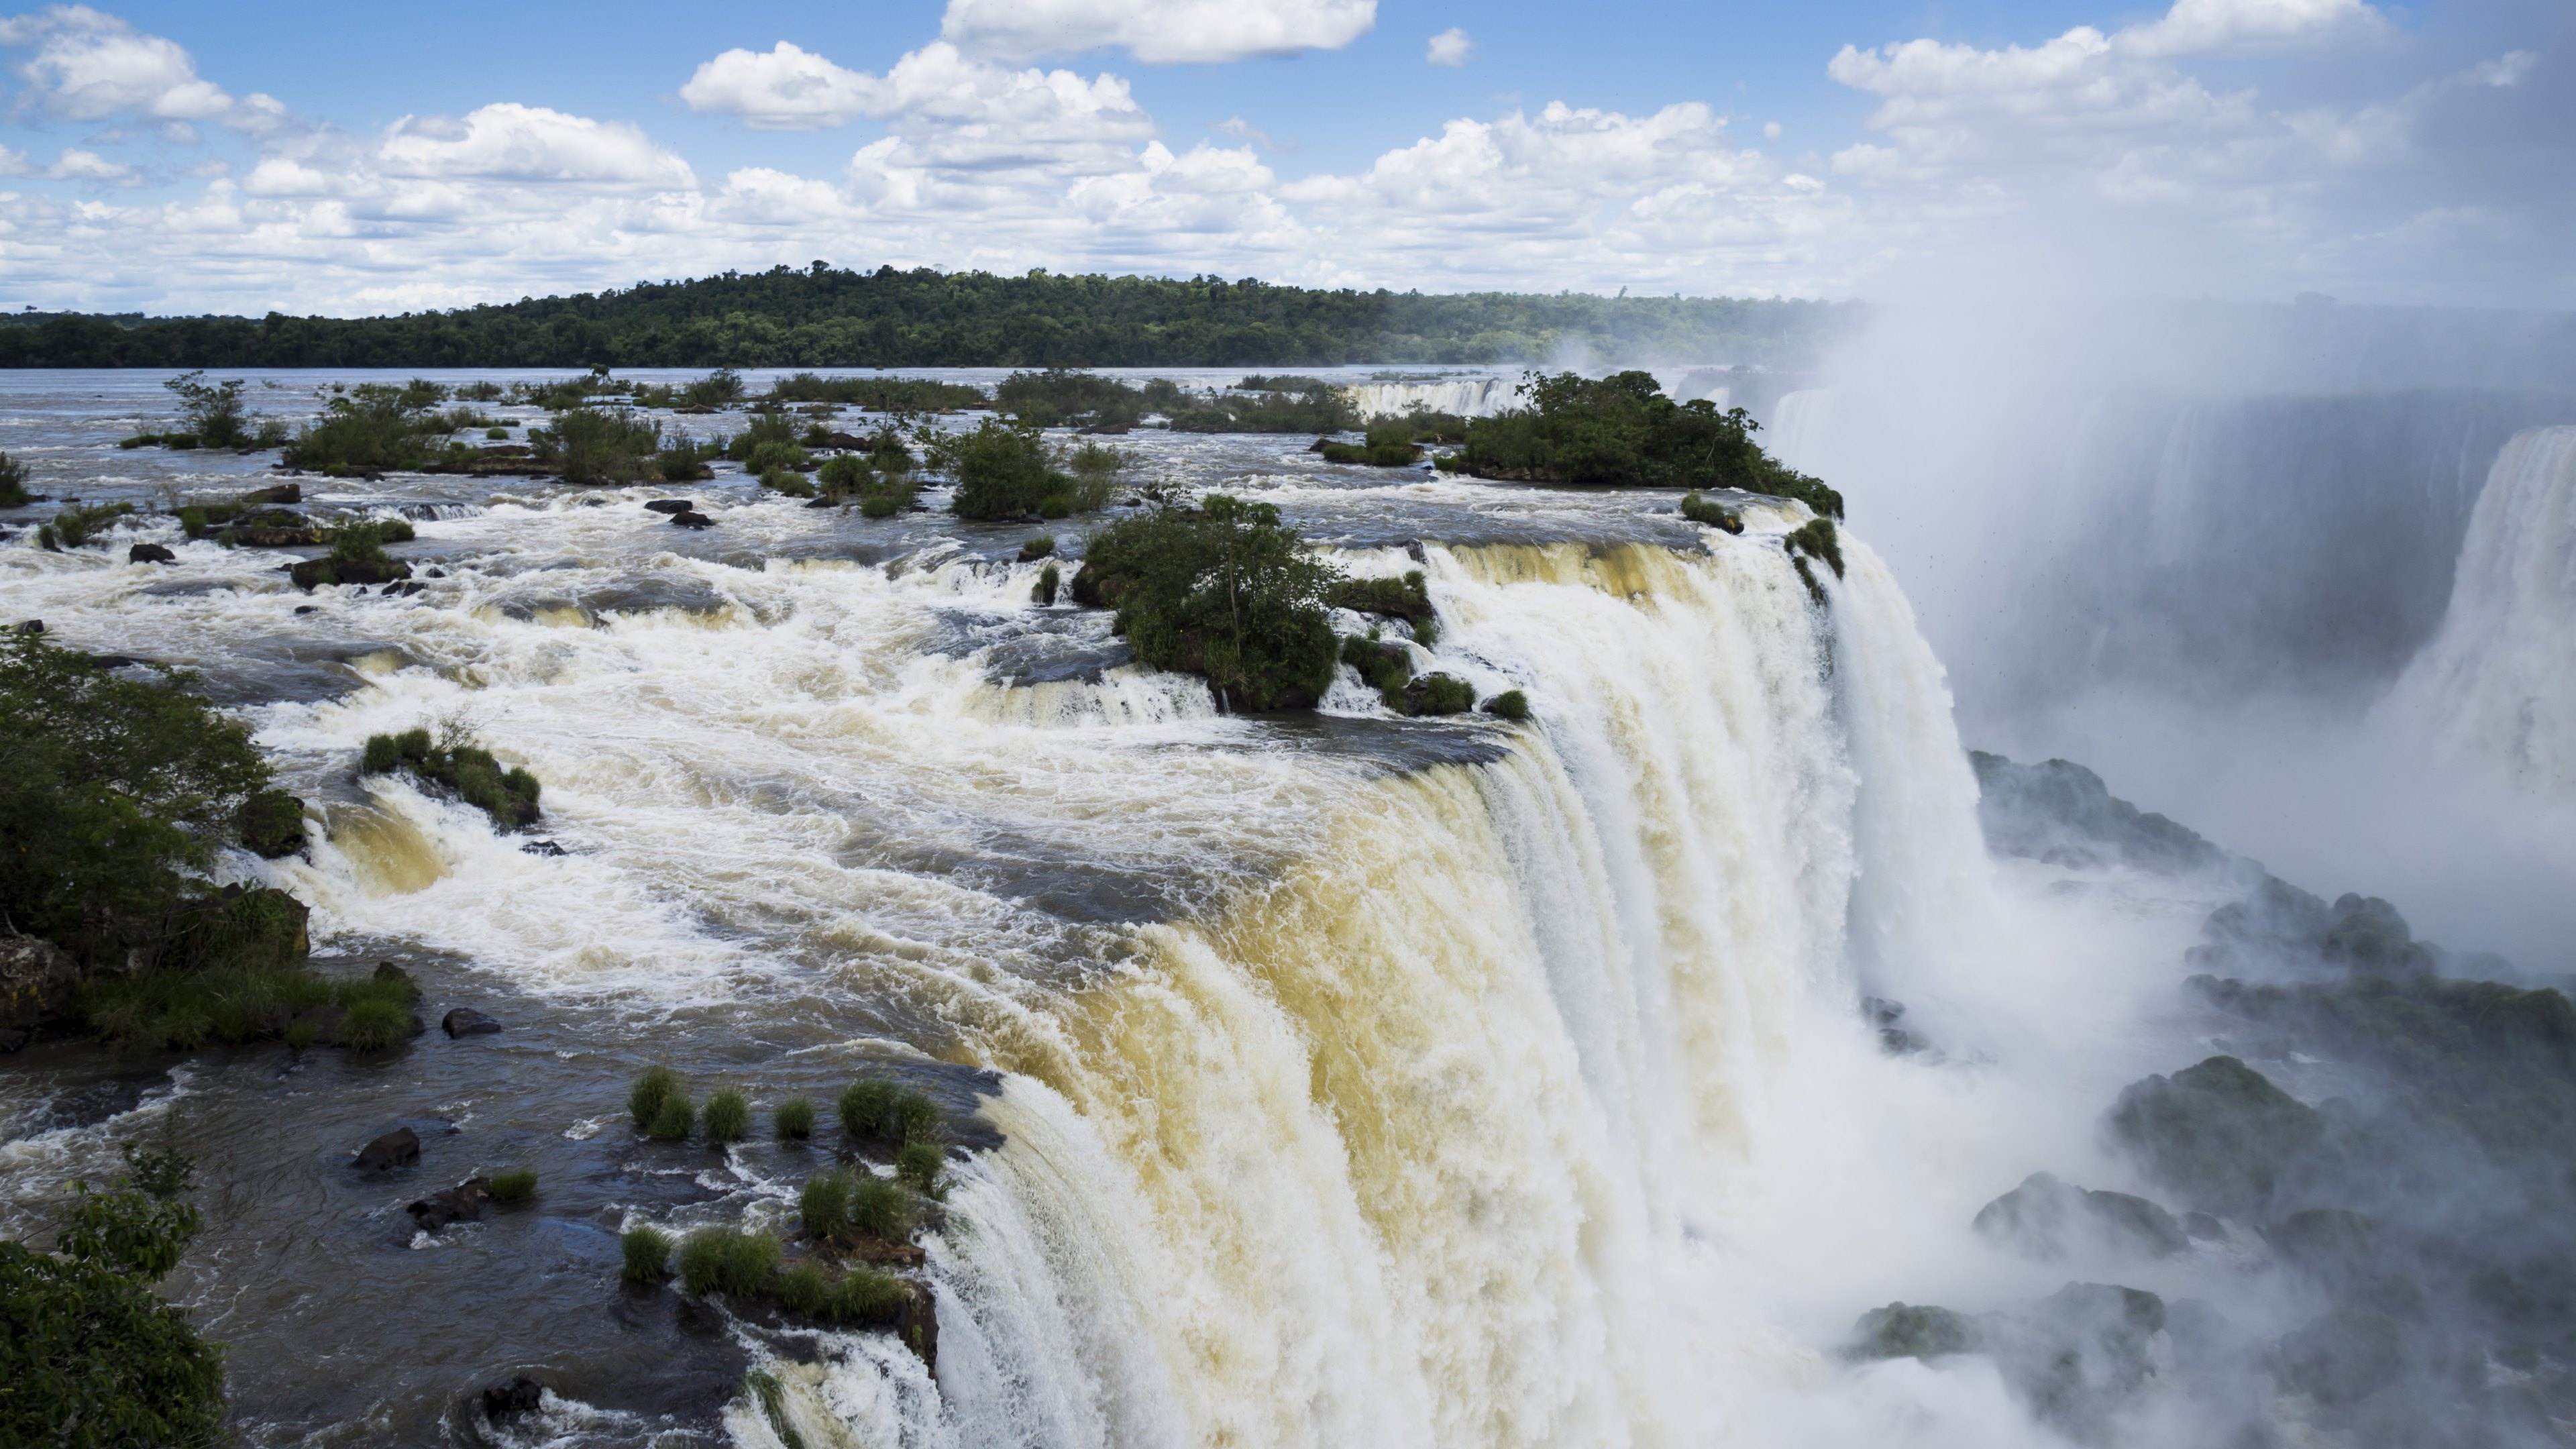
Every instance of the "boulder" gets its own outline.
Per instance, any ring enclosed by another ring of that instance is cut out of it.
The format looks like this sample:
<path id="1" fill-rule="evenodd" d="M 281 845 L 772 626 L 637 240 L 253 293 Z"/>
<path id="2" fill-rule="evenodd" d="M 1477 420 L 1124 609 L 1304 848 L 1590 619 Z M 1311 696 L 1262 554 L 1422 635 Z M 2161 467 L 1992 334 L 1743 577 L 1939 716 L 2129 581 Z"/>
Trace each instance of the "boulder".
<path id="1" fill-rule="evenodd" d="M 49 941 L 14 933 L 0 934 L 0 1028 L 28 1028 L 67 1014 L 83 975 L 75 959 Z"/>
<path id="2" fill-rule="evenodd" d="M 521 852 L 544 857 L 562 857 L 569 853 L 555 841 L 547 839 L 527 842 L 521 846 Z"/>
<path id="3" fill-rule="evenodd" d="M 674 525 L 691 529 L 703 529 L 715 526 L 715 520 L 703 514 L 692 511 L 673 514 L 670 521 Z"/>
<path id="4" fill-rule="evenodd" d="M 147 543 L 137 543 L 129 546 L 128 561 L 133 564 L 154 563 L 169 564 L 177 562 L 172 550 L 162 545 Z"/>
<path id="5" fill-rule="evenodd" d="M 471 1008 L 459 1007 L 450 1010 L 441 1021 L 442 1028 L 452 1039 L 469 1035 L 493 1034 L 503 1030 L 501 1023 Z"/>
<path id="6" fill-rule="evenodd" d="M 291 505 L 302 504 L 303 498 L 300 483 L 289 482 L 243 494 L 239 502 L 254 505 Z"/>
<path id="7" fill-rule="evenodd" d="M 434 1233 L 456 1222 L 478 1220 L 491 1196 L 489 1178 L 479 1176 L 408 1204 L 406 1210 L 422 1230 Z"/>
<path id="8" fill-rule="evenodd" d="M 373 980 L 384 981 L 397 981 L 417 989 L 417 984 L 407 971 L 392 962 L 380 962 L 371 974 Z"/>
<path id="9" fill-rule="evenodd" d="M 2155 1178 L 2173 1187 L 2192 1208 L 2241 1219 L 2261 1217 L 2283 1186 L 2315 1172 L 2323 1153 L 2324 1123 L 2318 1112 L 2285 1093 L 2235 1057 L 2218 1056 L 2169 1077 L 2153 1076 L 2125 1088 L 2107 1119 L 2111 1135 L 2130 1150 Z"/>
<path id="10" fill-rule="evenodd" d="M 645 502 L 643 506 L 646 510 L 662 514 L 673 515 L 695 511 L 693 501 L 681 499 L 656 499 Z"/>
<path id="11" fill-rule="evenodd" d="M 2168 1256 L 2188 1248 L 2188 1237 L 2170 1213 L 2153 1202 L 2128 1194 L 2082 1189 L 2044 1172 L 2032 1174 L 2019 1186 L 1983 1207 L 1972 1224 L 1981 1235 L 2043 1261 L 2103 1251 L 2157 1257 Z"/>
<path id="12" fill-rule="evenodd" d="M 2105 1439 L 2109 1418 L 2155 1374 L 2152 1338 L 2165 1327 L 2165 1305 L 2156 1294 L 2116 1285 L 2072 1282 L 2048 1299 L 1989 1317 L 1979 1325 L 1982 1345 L 1994 1358 L 2005 1379 L 2039 1417 L 2082 1441 Z"/>
<path id="13" fill-rule="evenodd" d="M 2299 1211 L 2263 1228 L 2263 1235 L 2281 1260 L 2320 1282 L 2337 1287 L 2355 1284 L 2367 1276 L 2376 1258 L 2373 1222 L 2359 1213 L 2343 1209 L 2324 1208 Z"/>
<path id="14" fill-rule="evenodd" d="M 1854 1340 L 1845 1351 L 1850 1358 L 1869 1360 L 1906 1357 L 1929 1358 L 1977 1351 L 1976 1325 L 1967 1316 L 1943 1307 L 1896 1302 L 1864 1314 L 1856 1323 Z"/>
<path id="15" fill-rule="evenodd" d="M 289 571 L 295 586 L 308 590 L 318 586 L 340 584 L 377 585 L 410 578 L 411 566 L 402 560 L 339 560 L 326 557 L 293 564 Z"/>
<path id="16" fill-rule="evenodd" d="M 496 1422 L 537 1410 L 541 1406 L 544 1387 L 533 1379 L 523 1375 L 486 1388 L 481 1393 L 481 1405 L 486 1418 Z"/>
<path id="17" fill-rule="evenodd" d="M 1927 1051 L 1931 1045 L 1929 1040 L 1902 1024 L 1907 1009 L 1903 1003 L 1880 997 L 1867 997 L 1861 1002 L 1864 1013 L 1876 1031 L 1881 1049 L 1892 1055 L 1911 1055 Z"/>
<path id="18" fill-rule="evenodd" d="M 248 525 L 227 529 L 222 537 L 236 546 L 264 548 L 316 546 L 325 541 L 321 531 L 312 527 L 273 525 Z"/>
<path id="19" fill-rule="evenodd" d="M 416 1132 L 412 1128 L 402 1127 L 381 1135 L 359 1149 L 352 1164 L 364 1172 L 380 1172 L 417 1165 L 420 1159 L 420 1144 Z"/>
<path id="20" fill-rule="evenodd" d="M 938 1338 L 935 1302 L 928 1285 L 913 1281 L 896 1310 L 895 1330 L 900 1339 L 920 1357 L 926 1368 L 935 1372 Z"/>
<path id="21" fill-rule="evenodd" d="M 2387 1315 L 2348 1305 L 2336 1308 L 2280 1339 L 2272 1356 L 2273 1367 L 2282 1382 L 2331 1408 L 2363 1401 L 2399 1377 L 2407 1362 L 2400 1325 Z"/>
<path id="22" fill-rule="evenodd" d="M 869 440 L 837 429 L 826 436 L 823 445 L 827 449 L 845 452 L 857 452 L 866 451 L 872 446 Z"/>
<path id="23" fill-rule="evenodd" d="M 306 845 L 303 802 L 287 792 L 272 790 L 258 793 L 246 799 L 236 814 L 236 830 L 243 846 L 263 858 L 276 859 L 296 854 Z"/>
<path id="24" fill-rule="evenodd" d="M 0 1028 L 0 1055 L 12 1054 L 25 1048 L 33 1039 L 31 1031 L 18 1028 Z"/>

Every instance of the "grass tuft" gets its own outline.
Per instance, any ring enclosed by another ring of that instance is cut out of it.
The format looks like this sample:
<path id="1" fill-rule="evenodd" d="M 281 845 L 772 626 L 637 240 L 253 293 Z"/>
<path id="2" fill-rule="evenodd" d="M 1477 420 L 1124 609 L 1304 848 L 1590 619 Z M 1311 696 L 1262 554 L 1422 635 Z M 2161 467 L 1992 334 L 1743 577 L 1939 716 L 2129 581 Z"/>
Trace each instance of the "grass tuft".
<path id="1" fill-rule="evenodd" d="M 802 1190 L 799 1203 L 801 1221 L 806 1235 L 817 1240 L 827 1241 L 846 1232 L 851 1227 L 851 1204 L 854 1182 L 849 1171 L 833 1169 L 811 1175 Z"/>
<path id="2" fill-rule="evenodd" d="M 896 1164 L 898 1178 L 926 1197 L 939 1197 L 939 1184 L 945 1162 L 945 1154 L 937 1145 L 927 1142 L 912 1142 L 904 1146 L 897 1155 Z"/>
<path id="3" fill-rule="evenodd" d="M 411 1016 L 402 1005 L 383 997 L 373 997 L 356 1002 L 348 1008 L 339 1025 L 337 1035 L 341 1044 L 359 1052 L 379 1052 L 387 1050 L 407 1039 Z"/>
<path id="4" fill-rule="evenodd" d="M 631 1283 L 646 1284 L 659 1283 L 668 1274 L 668 1262 L 673 1245 L 671 1237 L 657 1228 L 645 1225 L 629 1229 L 621 1237 L 624 1279 Z"/>
<path id="5" fill-rule="evenodd" d="M 490 1180 L 491 1199 L 497 1203 L 510 1204 L 525 1202 L 534 1196 L 537 1177 L 532 1170 L 519 1170 L 497 1175 Z"/>
<path id="6" fill-rule="evenodd" d="M 800 1095 L 792 1097 L 779 1104 L 774 1113 L 775 1128 L 778 1136 L 785 1139 L 801 1140 L 811 1137 L 814 1123 L 814 1106 L 811 1100 Z"/>
<path id="7" fill-rule="evenodd" d="M 652 1138 L 663 1141 L 682 1141 L 689 1136 L 696 1115 L 692 1103 L 684 1090 L 676 1090 L 662 1099 L 647 1130 Z"/>
<path id="8" fill-rule="evenodd" d="M 914 1224 L 913 1202 L 904 1187 L 894 1180 L 869 1174 L 856 1180 L 849 1197 L 848 1210 L 850 1228 L 859 1234 L 892 1242 L 908 1241 Z"/>
<path id="9" fill-rule="evenodd" d="M 637 1127 L 650 1129 L 666 1098 L 684 1092 L 680 1079 L 670 1069 L 657 1065 L 648 1068 L 638 1076 L 630 1089 L 629 1102 L 630 1110 Z"/>
<path id="10" fill-rule="evenodd" d="M 772 1290 L 780 1257 L 780 1242 L 769 1232 L 710 1227 L 693 1234 L 680 1247 L 680 1274 L 687 1291 L 697 1294 L 718 1293 L 741 1298 L 759 1297 Z"/>
<path id="11" fill-rule="evenodd" d="M 740 1090 L 724 1088 L 712 1093 L 703 1110 L 702 1121 L 709 1141 L 720 1144 L 740 1141 L 747 1135 L 751 1119 L 751 1107 L 747 1098 Z"/>

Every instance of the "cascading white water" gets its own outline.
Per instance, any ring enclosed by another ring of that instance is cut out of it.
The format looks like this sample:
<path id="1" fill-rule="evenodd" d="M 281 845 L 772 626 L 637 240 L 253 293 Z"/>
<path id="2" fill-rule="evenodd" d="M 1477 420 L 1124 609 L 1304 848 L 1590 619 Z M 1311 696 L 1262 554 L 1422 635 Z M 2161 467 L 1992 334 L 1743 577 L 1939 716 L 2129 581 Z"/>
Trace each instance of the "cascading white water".
<path id="1" fill-rule="evenodd" d="M 1312 850 L 1214 914 L 1135 930 L 1136 951 L 1109 980 L 967 1026 L 964 1052 L 1009 1074 L 987 1113 L 1010 1140 L 969 1172 L 936 1255 L 947 1334 L 938 1401 L 903 1389 L 900 1357 L 847 1337 L 819 1365 L 782 1365 L 802 1433 L 841 1419 L 866 1443 L 1544 1445 L 1708 1442 L 1762 1423 L 1838 1423 L 1819 1400 L 1781 1410 L 1830 1371 L 1775 1321 L 1761 1229 L 1737 1210 L 1761 1194 L 1765 1150 L 1787 1150 L 1798 1075 L 1824 1068 L 1873 1081 L 1922 1072 L 1873 1055 L 1853 1008 L 1855 958 L 1909 989 L 1944 990 L 1961 927 L 1990 887 L 1942 677 L 1877 557 L 1847 540 L 1850 574 L 1815 608 L 1762 520 L 1744 539 L 1710 533 L 1706 558 L 1644 546 L 1433 549 L 1426 568 L 1446 625 L 1441 665 L 1528 690 L 1538 719 L 1499 760 L 1348 783 Z M 743 1443 L 775 1442 L 759 1413 L 732 1418 Z"/>
<path id="2" fill-rule="evenodd" d="M 2576 426 L 2530 429 L 2514 436 L 2498 457 L 2475 506 L 2461 550 L 2447 612 L 2436 636 L 2413 661 L 2392 691 L 2389 707 L 2453 756 L 2502 772 L 2526 791 L 2555 796 L 2576 795 Z"/>
<path id="3" fill-rule="evenodd" d="M 1500 377 L 1465 377 L 1423 382 L 1373 382 L 1352 384 L 1343 389 L 1363 418 L 1398 417 L 1425 411 L 1463 417 L 1490 416 L 1512 406 L 1518 384 L 1515 379 Z"/>

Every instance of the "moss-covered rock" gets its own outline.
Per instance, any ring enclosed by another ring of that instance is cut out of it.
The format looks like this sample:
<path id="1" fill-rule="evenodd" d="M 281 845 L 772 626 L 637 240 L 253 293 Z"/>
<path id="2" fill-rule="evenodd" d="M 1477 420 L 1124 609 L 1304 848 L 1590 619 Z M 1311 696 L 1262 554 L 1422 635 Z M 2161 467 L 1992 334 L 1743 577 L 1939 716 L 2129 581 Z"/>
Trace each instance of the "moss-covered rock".
<path id="1" fill-rule="evenodd" d="M 2189 1239 L 2169 1212 L 2149 1200 L 2128 1194 L 2083 1189 L 2043 1172 L 2030 1175 L 2021 1185 L 1986 1205 L 1972 1222 L 1976 1232 L 2030 1256 L 2047 1259 L 2104 1250 L 2161 1258 L 2185 1250 Z"/>
<path id="2" fill-rule="evenodd" d="M 237 834 L 244 847 L 265 858 L 274 859 L 292 855 L 305 848 L 304 802 L 285 791 L 269 790 L 254 794 L 244 801 L 236 817 Z"/>
<path id="3" fill-rule="evenodd" d="M 2107 1120 L 2113 1136 L 2137 1157 L 2151 1175 L 2175 1188 L 2191 1206 L 2225 1216 L 2256 1219 L 2272 1207 L 2281 1188 L 2314 1172 L 2324 1151 L 2325 1125 L 2316 1110 L 2298 1102 L 2234 1056 L 2217 1056 L 2169 1077 L 2152 1076 L 2125 1089 Z"/>

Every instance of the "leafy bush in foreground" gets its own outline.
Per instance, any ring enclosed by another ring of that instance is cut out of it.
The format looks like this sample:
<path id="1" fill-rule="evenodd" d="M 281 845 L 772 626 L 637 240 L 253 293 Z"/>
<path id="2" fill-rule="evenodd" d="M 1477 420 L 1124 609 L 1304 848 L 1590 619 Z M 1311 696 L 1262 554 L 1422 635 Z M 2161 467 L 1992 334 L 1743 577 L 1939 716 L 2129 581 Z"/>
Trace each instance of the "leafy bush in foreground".
<path id="1" fill-rule="evenodd" d="M 0 510 L 27 506 L 33 500 L 25 487 L 29 473 L 25 464 L 0 451 Z"/>
<path id="2" fill-rule="evenodd" d="M 1673 403 L 1648 372 L 1630 371 L 1595 381 L 1570 373 L 1529 377 L 1522 390 L 1527 407 L 1469 421 L 1459 467 L 1478 477 L 1529 482 L 1733 489 L 1798 499 L 1821 517 L 1842 517 L 1841 495 L 1817 480 L 1794 472 L 1767 455 L 1751 438 L 1758 425 L 1740 408 L 1721 413 L 1707 400 Z"/>
<path id="3" fill-rule="evenodd" d="M 1159 508 L 1093 533 L 1072 589 L 1078 603 L 1116 608 L 1115 630 L 1126 637 L 1139 660 L 1153 667 L 1203 675 L 1226 707 L 1258 710 L 1309 707 L 1330 686 L 1336 645 L 1324 611 L 1324 598 L 1339 574 L 1307 552 L 1297 534 L 1281 522 L 1276 507 L 1212 493 L 1196 508 Z"/>
<path id="4" fill-rule="evenodd" d="M 212 1445 L 220 1440 L 224 1407 L 221 1349 L 199 1339 L 183 1311 L 162 1301 L 149 1286 L 170 1271 L 202 1224 L 195 1209 L 180 1199 L 191 1185 L 192 1169 L 183 1154 L 141 1152 L 127 1144 L 128 1179 L 116 1189 L 99 1193 L 76 1182 L 77 1201 L 59 1234 L 56 1253 L 39 1252 L 17 1242 L 0 1242 L 0 1443 L 35 1445 Z"/>

